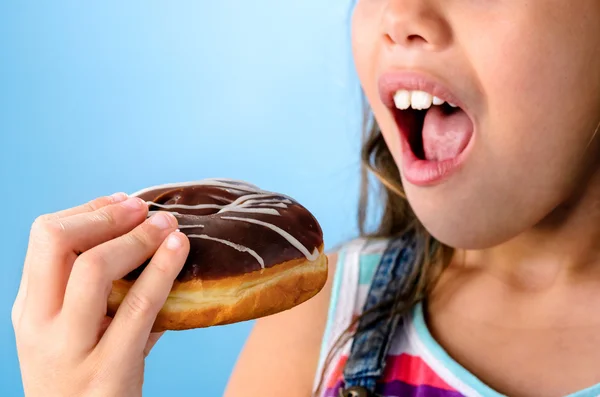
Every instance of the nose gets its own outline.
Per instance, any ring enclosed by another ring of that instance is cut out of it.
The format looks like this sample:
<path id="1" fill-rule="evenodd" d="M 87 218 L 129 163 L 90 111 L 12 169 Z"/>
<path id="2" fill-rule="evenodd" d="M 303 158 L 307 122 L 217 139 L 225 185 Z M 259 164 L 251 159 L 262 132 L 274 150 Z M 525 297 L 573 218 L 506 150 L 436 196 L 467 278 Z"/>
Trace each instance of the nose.
<path id="1" fill-rule="evenodd" d="M 392 44 L 410 48 L 418 47 L 432 51 L 440 51 L 452 41 L 452 32 L 450 26 L 437 5 L 438 0 L 388 0 L 383 13 L 383 24 L 384 34 L 387 40 Z"/>

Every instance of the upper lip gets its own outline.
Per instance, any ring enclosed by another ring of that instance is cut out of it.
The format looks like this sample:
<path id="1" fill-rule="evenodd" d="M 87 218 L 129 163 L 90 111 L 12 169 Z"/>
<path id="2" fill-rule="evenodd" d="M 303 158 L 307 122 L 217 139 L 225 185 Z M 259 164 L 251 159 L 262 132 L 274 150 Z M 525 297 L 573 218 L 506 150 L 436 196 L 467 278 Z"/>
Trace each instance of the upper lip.
<path id="1" fill-rule="evenodd" d="M 459 106 L 463 111 L 467 110 L 462 100 L 458 97 L 438 79 L 424 73 L 411 71 L 405 72 L 397 71 L 382 74 L 378 81 L 379 94 L 383 104 L 389 108 L 395 108 L 394 100 L 394 96 L 397 91 L 402 90 L 414 91 L 417 90 L 426 92 L 447 102 Z"/>

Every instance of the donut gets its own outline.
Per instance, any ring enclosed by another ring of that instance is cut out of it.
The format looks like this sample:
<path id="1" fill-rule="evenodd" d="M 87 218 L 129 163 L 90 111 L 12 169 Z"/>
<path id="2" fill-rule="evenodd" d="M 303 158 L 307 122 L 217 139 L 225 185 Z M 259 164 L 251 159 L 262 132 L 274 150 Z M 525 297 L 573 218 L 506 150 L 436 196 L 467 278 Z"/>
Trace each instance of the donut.
<path id="1" fill-rule="evenodd" d="M 207 179 L 198 181 L 156 185 L 131 194 L 144 200 L 148 205 L 148 217 L 158 211 L 170 211 L 176 218 L 180 229 L 190 240 L 190 250 L 186 261 L 153 325 L 153 331 L 182 330 L 236 323 L 270 315 L 295 307 L 316 295 L 325 284 L 328 271 L 322 229 L 312 213 L 289 196 L 264 190 L 247 182 L 230 179 Z M 150 257 L 144 263 L 121 279 L 114 281 L 108 300 L 107 315 L 113 316 L 130 288 L 150 261 Z"/>

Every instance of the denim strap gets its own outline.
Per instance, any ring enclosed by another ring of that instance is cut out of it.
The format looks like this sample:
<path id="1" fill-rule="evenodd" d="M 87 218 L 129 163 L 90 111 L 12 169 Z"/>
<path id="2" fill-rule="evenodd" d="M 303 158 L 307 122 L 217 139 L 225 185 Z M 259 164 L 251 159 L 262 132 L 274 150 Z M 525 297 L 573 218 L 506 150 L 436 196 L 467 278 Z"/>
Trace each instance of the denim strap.
<path id="1" fill-rule="evenodd" d="M 382 256 L 370 287 L 363 311 L 364 314 L 358 324 L 358 331 L 353 340 L 350 355 L 344 369 L 345 388 L 349 388 L 358 386 L 366 389 L 374 395 L 377 381 L 382 377 L 385 366 L 386 356 L 395 332 L 401 320 L 401 316 L 397 314 L 389 315 L 383 315 L 378 311 L 366 312 L 383 302 L 394 302 L 399 292 L 403 292 L 408 288 L 407 279 L 417 262 L 419 252 L 414 233 L 408 233 L 399 238 L 390 241 Z"/>

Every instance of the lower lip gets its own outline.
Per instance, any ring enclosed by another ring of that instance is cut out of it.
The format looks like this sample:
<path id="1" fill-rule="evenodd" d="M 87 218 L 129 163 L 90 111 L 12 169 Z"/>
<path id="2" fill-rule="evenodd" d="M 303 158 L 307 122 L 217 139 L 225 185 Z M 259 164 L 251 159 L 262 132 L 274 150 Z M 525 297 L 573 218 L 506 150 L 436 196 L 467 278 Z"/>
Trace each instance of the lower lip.
<path id="1" fill-rule="evenodd" d="M 463 151 L 455 158 L 442 161 L 437 161 L 421 160 L 415 156 L 406 137 L 401 131 L 402 161 L 403 174 L 406 180 L 410 183 L 417 186 L 430 186 L 438 184 L 446 180 L 452 175 L 460 169 L 466 158 L 473 144 L 475 134 L 473 133 L 469 142 Z"/>

